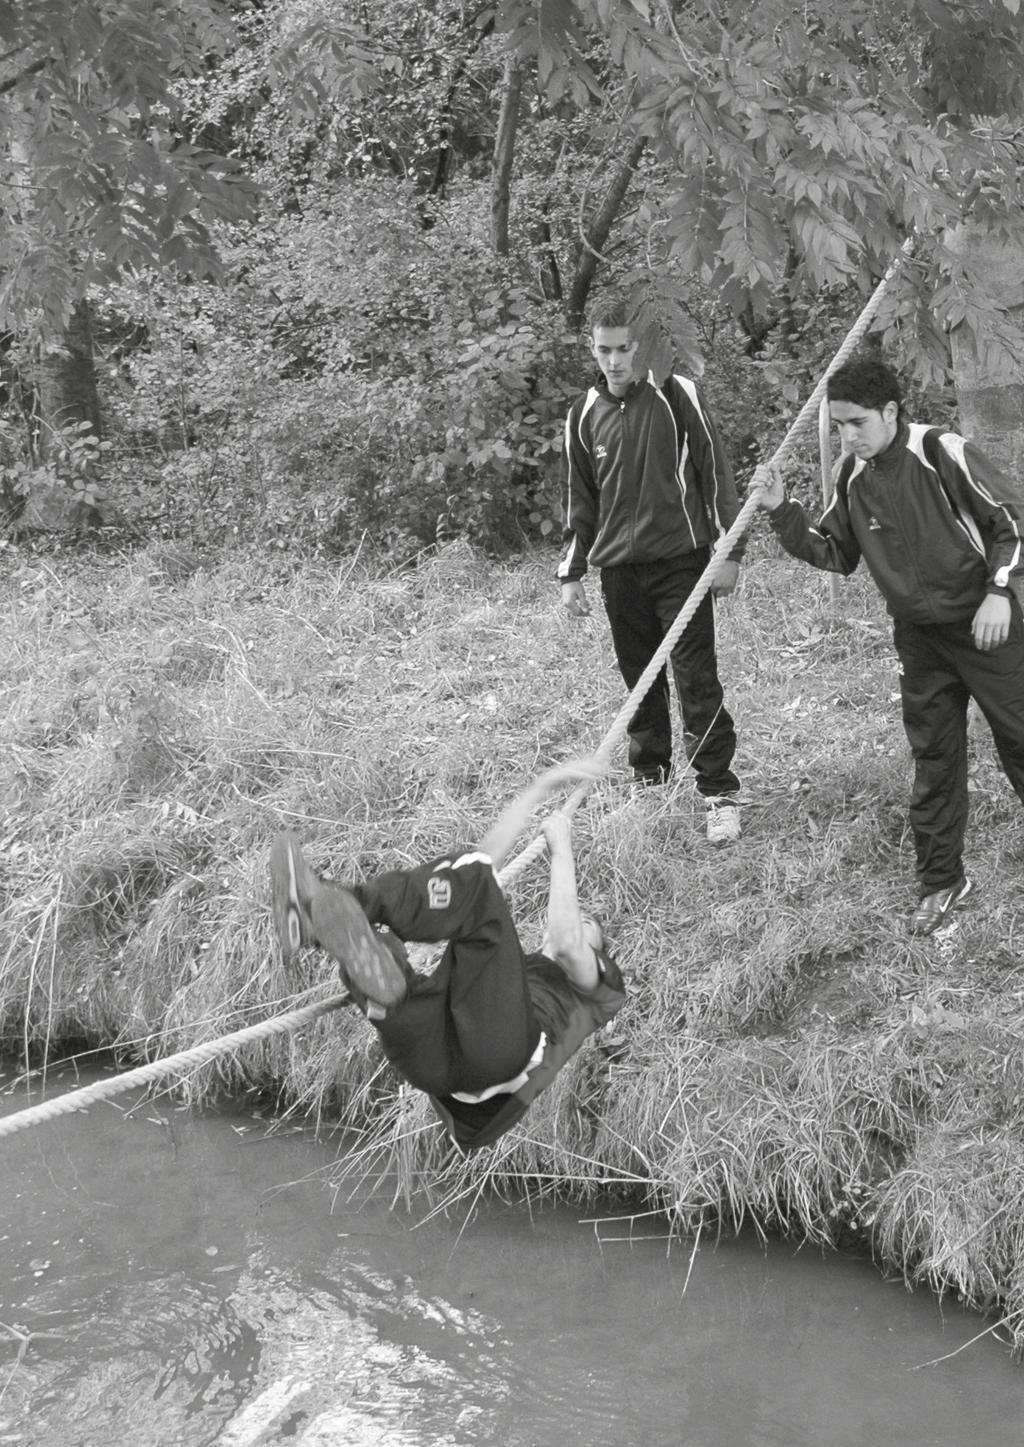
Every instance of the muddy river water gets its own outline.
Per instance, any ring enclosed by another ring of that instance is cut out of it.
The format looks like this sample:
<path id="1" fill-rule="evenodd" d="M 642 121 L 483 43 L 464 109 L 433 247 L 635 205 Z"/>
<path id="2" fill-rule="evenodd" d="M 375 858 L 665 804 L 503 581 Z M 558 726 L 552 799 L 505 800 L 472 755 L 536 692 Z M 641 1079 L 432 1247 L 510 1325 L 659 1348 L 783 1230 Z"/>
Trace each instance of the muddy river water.
<path id="1" fill-rule="evenodd" d="M 340 1145 L 238 1107 L 197 1116 L 164 1101 L 120 1098 L 0 1139 L 3 1199 L 0 1235 L 0 1443 L 30 1447 L 526 1447 L 932 1447 L 997 1447 L 1024 1442 L 1024 1374 L 978 1317 L 884 1279 L 872 1264 L 754 1240 L 668 1243 L 657 1220 L 618 1221 L 611 1210 L 490 1205 L 474 1214 L 422 1219 L 379 1199 L 355 1204 L 326 1184 Z M 8 1087 L 0 1097 L 0 1114 L 30 1103 Z"/>

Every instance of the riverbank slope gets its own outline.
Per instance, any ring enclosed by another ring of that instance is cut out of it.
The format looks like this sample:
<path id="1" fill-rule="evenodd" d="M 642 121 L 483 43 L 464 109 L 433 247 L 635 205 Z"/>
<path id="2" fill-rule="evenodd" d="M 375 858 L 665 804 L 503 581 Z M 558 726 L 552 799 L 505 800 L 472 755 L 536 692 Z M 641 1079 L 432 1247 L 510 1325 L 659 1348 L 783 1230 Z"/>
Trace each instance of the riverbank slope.
<path id="1" fill-rule="evenodd" d="M 594 789 L 574 819 L 583 894 L 607 923 L 633 992 L 614 1034 L 587 1047 L 497 1152 L 453 1162 L 419 1097 L 396 1090 L 364 1021 L 350 1011 L 207 1068 L 181 1085 L 190 1100 L 252 1085 L 275 1089 L 282 1107 L 361 1125 L 365 1147 L 346 1166 L 346 1187 L 395 1171 L 400 1191 L 429 1191 L 440 1205 L 470 1200 L 481 1187 L 548 1190 L 580 1198 L 610 1189 L 670 1217 L 679 1233 L 736 1228 L 741 1223 L 824 1243 L 863 1242 L 886 1266 L 994 1312 L 1016 1349 L 1024 1348 L 1024 827 L 983 725 L 973 729 L 969 868 L 978 885 L 975 901 L 940 937 L 916 941 L 905 928 L 915 895 L 906 813 L 909 773 L 887 617 L 866 578 L 849 580 L 832 607 L 826 581 L 755 535 L 738 593 L 719 609 L 721 673 L 740 734 L 744 837 L 735 849 L 710 851 L 688 779 L 633 801 L 621 749 L 612 778 Z M 0 1030 L 4 1047 L 38 1061 L 74 1042 L 122 1050 L 125 1064 L 185 1048 L 335 988 L 322 959 L 310 954 L 286 977 L 274 947 L 268 907 L 266 849 L 280 827 L 300 829 L 315 867 L 345 877 L 411 861 L 480 835 L 503 804 L 543 765 L 597 746 L 623 700 L 602 614 L 574 623 L 559 612 L 552 554 L 496 565 L 456 544 L 402 572 L 361 560 L 301 563 L 240 553 L 205 562 L 156 544 L 133 555 L 47 556 L 6 548 L 0 710 L 6 747 L 0 760 Z M 540 862 L 514 881 L 511 901 L 529 943 L 539 938 L 546 872 Z"/>

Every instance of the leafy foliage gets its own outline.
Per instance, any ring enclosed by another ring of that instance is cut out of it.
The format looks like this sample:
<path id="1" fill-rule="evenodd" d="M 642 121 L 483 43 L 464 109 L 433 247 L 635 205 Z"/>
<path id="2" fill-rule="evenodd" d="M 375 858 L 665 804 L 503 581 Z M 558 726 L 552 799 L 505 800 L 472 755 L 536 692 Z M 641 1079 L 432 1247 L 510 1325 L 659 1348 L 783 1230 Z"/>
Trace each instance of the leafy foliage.
<path id="1" fill-rule="evenodd" d="M 99 518 L 108 499 L 107 491 L 97 479 L 97 463 L 112 444 L 97 439 L 88 423 L 77 423 L 63 430 L 53 441 L 44 460 L 34 462 L 25 449 L 19 448 L 8 427 L 0 419 L 0 518 L 6 513 L 12 519 L 19 516 L 28 497 L 43 493 L 52 501 L 58 499 L 60 517 L 72 517 L 81 526 Z"/>
<path id="2" fill-rule="evenodd" d="M 447 533 L 467 534 L 497 547 L 550 533 L 558 507 L 553 472 L 567 398 L 579 385 L 577 346 L 558 310 L 517 289 L 467 223 L 453 272 L 450 245 L 420 227 L 406 188 L 349 183 L 321 211 L 281 220 L 273 248 L 254 236 L 236 235 L 225 256 L 246 275 L 244 308 L 226 294 L 195 287 L 185 308 L 179 291 L 153 284 L 146 297 L 121 287 L 106 318 L 112 423 L 122 438 L 162 457 L 141 506 L 161 515 L 169 531 L 197 530 L 209 538 L 234 529 L 269 532 L 292 543 L 320 540 L 342 547 L 368 532 L 379 544 L 413 552 Z M 116 360 L 115 334 L 132 308 L 144 341 Z M 364 258 L 361 267 L 337 264 L 348 255 Z"/>
<path id="3" fill-rule="evenodd" d="M 73 4 L 66 0 L 2 0 L 0 22 L 6 52 L 0 67 L 0 112 L 4 141 L 0 156 L 0 255 L 6 280 L 0 292 L 0 325 L 16 331 L 42 311 L 45 327 L 59 334 L 75 301 L 92 285 L 139 268 L 158 268 L 217 279 L 222 274 L 210 224 L 218 218 L 241 215 L 252 195 L 234 160 L 198 147 L 183 131 L 174 82 L 200 70 L 229 48 L 232 34 L 230 11 L 215 0 L 93 0 Z"/>
<path id="4" fill-rule="evenodd" d="M 917 0 L 897 10 L 864 0 L 811 0 L 796 13 L 780 0 L 501 0 L 497 3 L 313 0 L 243 10 L 211 0 L 0 1 L 7 50 L 0 64 L 0 111 L 8 124 L 0 174 L 6 325 L 60 335 L 75 299 L 86 294 L 103 321 L 103 412 L 115 445 L 105 460 L 113 487 L 146 525 L 216 537 L 269 528 L 281 541 L 374 538 L 405 552 L 455 530 L 495 547 L 551 532 L 556 513 L 557 446 L 567 398 L 590 373 L 571 333 L 592 287 L 621 286 L 638 305 L 651 367 L 701 371 L 724 412 L 738 463 L 806 392 L 848 319 L 909 235 L 916 248 L 890 288 L 878 324 L 887 346 L 932 385 L 946 378 L 949 327 L 973 330 L 987 359 L 1008 357 L 1018 344 L 1004 297 L 957 234 L 972 226 L 1012 252 L 1023 243 L 1019 143 L 1011 120 L 1021 100 L 1022 21 L 1015 0 Z M 491 149 L 514 55 L 522 85 L 511 193 L 496 198 Z M 510 215 L 508 256 L 493 257 L 487 216 L 500 200 Z M 30 477 L 39 460 L 22 452 L 20 477 Z"/>

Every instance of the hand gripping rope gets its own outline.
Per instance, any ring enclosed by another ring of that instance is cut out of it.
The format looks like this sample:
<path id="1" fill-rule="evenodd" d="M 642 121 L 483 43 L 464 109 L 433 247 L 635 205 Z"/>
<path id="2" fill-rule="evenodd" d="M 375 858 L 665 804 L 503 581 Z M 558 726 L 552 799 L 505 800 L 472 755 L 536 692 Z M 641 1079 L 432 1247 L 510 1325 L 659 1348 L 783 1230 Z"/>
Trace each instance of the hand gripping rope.
<path id="1" fill-rule="evenodd" d="M 234 1050 L 269 1036 L 296 1030 L 349 1002 L 349 995 L 337 995 L 285 1013 L 94 1084 L 86 1086 L 0 1119 L 0 1137 L 10 1134 L 178 1072 L 198 1067 Z M 751 495 L 743 505 L 732 527 L 720 538 L 702 575 L 596 750 L 594 756 L 606 764 L 633 716 L 733 549 L 748 530 L 758 506 L 756 495 Z M 770 462 L 778 467 L 788 460 L 804 430 L 816 419 L 829 376 L 847 359 L 865 335 L 880 305 L 889 282 L 911 247 L 909 240 L 877 286 L 835 356 L 790 427 Z M 547 844 L 540 834 L 498 874 L 504 886 L 544 852 Z M 579 784 L 559 810 L 570 818 L 592 787 L 592 780 Z"/>

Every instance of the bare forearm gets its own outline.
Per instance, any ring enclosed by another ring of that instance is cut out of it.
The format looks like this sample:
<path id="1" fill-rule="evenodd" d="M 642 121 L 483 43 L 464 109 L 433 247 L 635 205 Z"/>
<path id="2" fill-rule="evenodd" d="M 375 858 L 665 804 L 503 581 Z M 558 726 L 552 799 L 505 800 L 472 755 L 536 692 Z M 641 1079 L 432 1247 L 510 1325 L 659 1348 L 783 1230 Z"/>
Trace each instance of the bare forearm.
<path id="1" fill-rule="evenodd" d="M 559 950 L 567 946 L 577 946 L 582 938 L 576 871 L 571 847 L 559 844 L 552 848 L 549 842 L 550 858 L 549 862 L 550 872 L 549 893 L 547 915 L 547 934 L 553 948 Z"/>
<path id="2" fill-rule="evenodd" d="M 568 823 L 557 814 L 545 821 L 545 835 L 549 850 L 550 877 L 545 950 L 566 972 L 579 988 L 588 991 L 596 988 L 600 979 L 596 956 L 585 935 L 578 897 L 577 879 Z"/>

